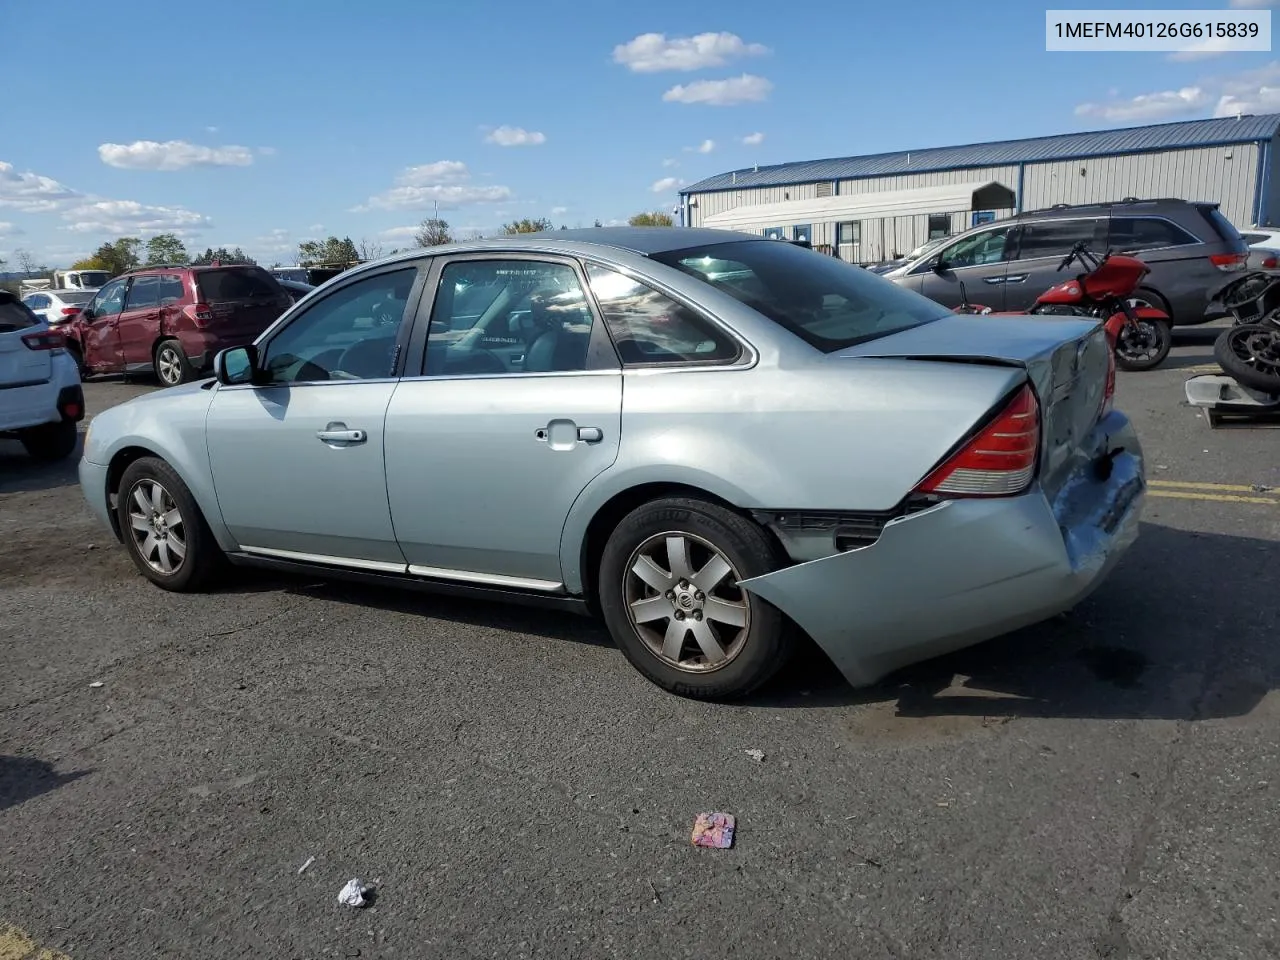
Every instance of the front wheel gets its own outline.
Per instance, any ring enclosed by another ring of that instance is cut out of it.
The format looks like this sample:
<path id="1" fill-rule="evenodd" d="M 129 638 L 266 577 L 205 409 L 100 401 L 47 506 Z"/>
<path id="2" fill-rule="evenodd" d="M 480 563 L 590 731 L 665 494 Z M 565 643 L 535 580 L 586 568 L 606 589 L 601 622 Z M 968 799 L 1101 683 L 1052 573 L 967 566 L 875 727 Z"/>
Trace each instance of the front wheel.
<path id="1" fill-rule="evenodd" d="M 1153 369 L 1165 360 L 1172 347 L 1171 325 L 1166 321 L 1148 317 L 1139 317 L 1136 322 L 1126 322 L 1121 329 L 1116 341 L 1115 354 L 1117 368 L 1128 371 L 1143 371 Z"/>
<path id="2" fill-rule="evenodd" d="M 738 586 L 739 582 L 776 570 L 782 559 L 764 531 L 752 522 L 720 506 L 693 497 L 655 500 L 632 511 L 614 530 L 604 550 L 599 569 L 599 601 L 605 622 L 624 655 L 641 674 L 670 692 L 696 699 L 731 699 L 746 696 L 774 677 L 790 657 L 793 641 L 791 624 L 775 607 Z"/>
<path id="3" fill-rule="evenodd" d="M 1216 340 L 1214 346 L 1215 358 L 1223 370 L 1243 386 L 1271 395 L 1280 395 L 1280 328 L 1262 324 L 1243 324 L 1228 328 Z"/>
<path id="4" fill-rule="evenodd" d="M 158 458 L 143 457 L 130 464 L 120 480 L 116 506 L 118 521 L 132 560 L 141 574 L 162 588 L 177 592 L 194 592 L 208 586 L 223 569 L 225 558 L 187 486 L 168 463 Z"/>

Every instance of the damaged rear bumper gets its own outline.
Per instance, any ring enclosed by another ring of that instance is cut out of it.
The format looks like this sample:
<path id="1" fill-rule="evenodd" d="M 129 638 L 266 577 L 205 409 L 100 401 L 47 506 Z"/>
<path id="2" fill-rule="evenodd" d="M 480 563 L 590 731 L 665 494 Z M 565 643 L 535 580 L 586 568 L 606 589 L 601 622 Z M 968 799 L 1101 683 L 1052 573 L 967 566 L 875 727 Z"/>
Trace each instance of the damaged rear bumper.
<path id="1" fill-rule="evenodd" d="M 875 543 L 742 581 L 740 585 L 783 611 L 820 646 L 852 686 L 869 686 L 897 669 L 1043 621 L 1078 604 L 1102 582 L 1137 536 L 1146 487 L 1141 449 L 1130 424 L 1122 414 L 1112 412 L 1100 427 L 1099 453 L 1108 445 L 1122 448 L 1105 479 L 1086 460 L 1052 502 L 1038 486 L 1019 498 L 954 500 L 890 521 Z"/>

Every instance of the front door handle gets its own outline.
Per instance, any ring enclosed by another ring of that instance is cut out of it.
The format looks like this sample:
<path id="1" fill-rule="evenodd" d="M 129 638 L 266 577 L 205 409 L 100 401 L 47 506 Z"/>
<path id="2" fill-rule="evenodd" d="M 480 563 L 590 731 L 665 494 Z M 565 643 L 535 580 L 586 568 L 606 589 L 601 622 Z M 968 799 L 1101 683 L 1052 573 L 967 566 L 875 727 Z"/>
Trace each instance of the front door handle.
<path id="1" fill-rule="evenodd" d="M 1006 280 L 1007 283 L 1021 283 L 1027 280 L 1027 275 L 1018 275 L 1007 277 Z"/>
<path id="2" fill-rule="evenodd" d="M 347 429 L 344 423 L 330 423 L 325 429 L 317 432 L 317 437 L 327 443 L 337 442 L 342 443 L 363 443 L 367 438 L 365 431 L 357 429 Z"/>
<path id="3" fill-rule="evenodd" d="M 601 429 L 597 427 L 580 427 L 578 430 L 578 439 L 587 443 L 595 443 L 600 442 L 603 438 L 603 433 Z"/>
<path id="4" fill-rule="evenodd" d="M 992 277 L 990 278 L 985 278 L 985 282 L 990 285 L 1000 284 L 1005 282 L 1005 277 Z"/>

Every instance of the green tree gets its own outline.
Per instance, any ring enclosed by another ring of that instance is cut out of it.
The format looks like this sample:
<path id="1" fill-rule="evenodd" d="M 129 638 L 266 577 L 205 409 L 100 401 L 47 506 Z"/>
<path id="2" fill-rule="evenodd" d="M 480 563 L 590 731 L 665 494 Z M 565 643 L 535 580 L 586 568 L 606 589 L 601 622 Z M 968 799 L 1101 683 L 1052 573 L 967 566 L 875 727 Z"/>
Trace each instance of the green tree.
<path id="1" fill-rule="evenodd" d="M 139 248 L 143 245 L 141 239 L 128 237 L 102 244 L 92 256 L 73 264 L 72 269 L 95 269 L 106 270 L 115 276 L 140 266 Z"/>
<path id="2" fill-rule="evenodd" d="M 211 264 L 215 262 L 223 264 L 241 264 L 252 265 L 257 262 L 244 253 L 242 249 L 238 247 L 231 251 L 222 246 L 216 249 L 208 248 L 204 253 L 191 258 L 190 263 L 195 266 Z"/>
<path id="3" fill-rule="evenodd" d="M 110 270 L 110 265 L 95 255 L 74 262 L 69 269 L 76 270 Z"/>
<path id="4" fill-rule="evenodd" d="M 164 264 L 179 264 L 184 265 L 189 262 L 190 257 L 182 241 L 173 233 L 157 234 L 146 242 L 146 261 L 147 265 Z"/>
<path id="5" fill-rule="evenodd" d="M 299 243 L 298 254 L 298 262 L 300 266 L 307 267 L 324 265 L 337 266 L 350 266 L 360 261 L 359 251 L 349 237 L 340 239 L 332 235 L 323 241 L 306 241 Z"/>
<path id="6" fill-rule="evenodd" d="M 629 225 L 636 227 L 672 227 L 674 222 L 671 216 L 659 211 L 641 213 L 633 216 L 628 221 Z"/>
<path id="7" fill-rule="evenodd" d="M 542 232 L 554 229 L 550 219 L 542 218 L 533 221 L 528 218 L 523 219 L 504 225 L 502 229 L 506 235 L 511 235 Z"/>
<path id="8" fill-rule="evenodd" d="M 415 240 L 418 247 L 429 247 L 452 243 L 450 226 L 445 220 L 434 217 L 423 220 L 415 236 Z"/>

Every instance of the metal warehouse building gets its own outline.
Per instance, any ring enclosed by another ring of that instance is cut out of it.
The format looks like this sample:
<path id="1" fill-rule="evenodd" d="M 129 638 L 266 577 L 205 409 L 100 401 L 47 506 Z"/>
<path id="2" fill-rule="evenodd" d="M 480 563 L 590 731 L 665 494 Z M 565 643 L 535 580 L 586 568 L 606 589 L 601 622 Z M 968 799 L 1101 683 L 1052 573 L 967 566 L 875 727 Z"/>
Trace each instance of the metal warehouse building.
<path id="1" fill-rule="evenodd" d="M 847 261 L 868 263 L 904 254 L 932 237 L 958 233 L 976 224 L 1052 205 L 1163 197 L 1216 202 L 1237 227 L 1273 224 L 1280 216 L 1280 184 L 1276 180 L 1280 114 L 1201 120 L 1114 130 L 755 167 L 716 175 L 681 190 L 679 211 L 681 225 L 724 228 L 806 241 Z"/>

